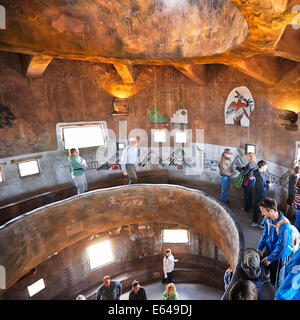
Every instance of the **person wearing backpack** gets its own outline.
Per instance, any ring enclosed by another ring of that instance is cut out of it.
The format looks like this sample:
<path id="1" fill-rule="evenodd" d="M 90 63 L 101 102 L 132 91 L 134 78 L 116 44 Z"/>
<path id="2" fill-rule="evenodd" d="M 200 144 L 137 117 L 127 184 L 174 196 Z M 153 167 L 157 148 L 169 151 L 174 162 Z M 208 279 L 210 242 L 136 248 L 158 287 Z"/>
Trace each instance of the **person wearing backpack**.
<path id="1" fill-rule="evenodd" d="M 236 166 L 236 168 L 239 172 L 243 171 L 244 180 L 242 185 L 244 189 L 244 200 L 245 202 L 244 207 L 241 208 L 242 211 L 246 211 L 246 212 L 250 210 L 252 203 L 252 188 L 255 182 L 254 171 L 257 170 L 256 157 L 254 153 L 250 152 L 246 155 L 248 161 L 247 165 L 243 167 L 239 166 Z"/>
<path id="2" fill-rule="evenodd" d="M 290 257 L 293 253 L 292 232 L 291 224 L 281 211 L 278 211 L 277 206 L 277 200 L 270 198 L 266 198 L 259 202 L 259 205 L 261 212 L 264 217 L 263 224 L 264 222 L 264 231 L 259 242 L 257 250 L 262 258 L 261 262 L 265 267 L 266 274 L 270 274 L 270 282 L 278 288 L 284 280 L 284 277 L 286 264 Z"/>

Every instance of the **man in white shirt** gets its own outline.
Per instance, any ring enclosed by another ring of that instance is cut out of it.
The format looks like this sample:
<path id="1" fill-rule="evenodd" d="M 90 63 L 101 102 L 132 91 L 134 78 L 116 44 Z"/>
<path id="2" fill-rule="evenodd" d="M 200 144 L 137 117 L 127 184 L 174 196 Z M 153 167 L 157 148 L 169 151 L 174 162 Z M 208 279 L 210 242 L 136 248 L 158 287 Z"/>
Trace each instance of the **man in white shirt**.
<path id="1" fill-rule="evenodd" d="M 128 176 L 130 179 L 129 184 L 136 184 L 137 182 L 136 167 L 138 167 L 138 156 L 137 139 L 133 137 L 129 138 L 130 145 L 126 147 L 123 151 L 121 158 L 121 165 L 123 173 L 124 176 Z"/>
<path id="2" fill-rule="evenodd" d="M 163 281 L 164 283 L 166 279 L 167 281 L 167 283 L 172 283 L 172 273 L 174 269 L 175 262 L 178 262 L 178 259 L 175 259 L 171 252 L 171 249 L 167 249 L 165 253 L 165 255 L 163 259 L 163 269 L 164 277 Z"/>

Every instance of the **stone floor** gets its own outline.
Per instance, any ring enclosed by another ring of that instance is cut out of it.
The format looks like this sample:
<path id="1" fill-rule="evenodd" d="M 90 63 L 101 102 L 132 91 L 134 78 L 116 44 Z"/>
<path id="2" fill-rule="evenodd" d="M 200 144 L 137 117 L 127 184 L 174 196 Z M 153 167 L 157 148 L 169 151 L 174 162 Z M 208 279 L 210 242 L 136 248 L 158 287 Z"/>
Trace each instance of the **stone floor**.
<path id="1" fill-rule="evenodd" d="M 221 290 L 202 284 L 179 283 L 174 285 L 176 285 L 176 289 L 180 300 L 220 300 L 224 292 Z M 154 283 L 143 286 L 146 291 L 148 300 L 162 300 L 162 294 L 167 286 L 159 281 Z M 129 292 L 127 292 L 121 295 L 121 300 L 128 300 Z"/>

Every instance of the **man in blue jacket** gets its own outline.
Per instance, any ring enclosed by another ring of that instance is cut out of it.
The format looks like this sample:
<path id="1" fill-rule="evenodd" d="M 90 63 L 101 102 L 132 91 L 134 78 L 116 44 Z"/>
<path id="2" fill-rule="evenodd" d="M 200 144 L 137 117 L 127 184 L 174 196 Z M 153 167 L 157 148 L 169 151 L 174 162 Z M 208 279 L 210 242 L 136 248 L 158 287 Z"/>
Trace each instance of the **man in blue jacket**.
<path id="1" fill-rule="evenodd" d="M 258 203 L 264 219 L 264 231 L 259 243 L 257 251 L 263 258 L 261 262 L 270 273 L 270 282 L 278 288 L 284 280 L 284 276 L 286 264 L 293 251 L 292 236 L 292 229 L 289 221 L 282 212 L 278 211 L 276 199 L 267 198 Z M 263 255 L 262 251 L 264 248 L 266 249 Z"/>
<path id="2" fill-rule="evenodd" d="M 275 300 L 300 300 L 300 250 L 298 249 L 293 255 L 291 259 L 288 263 L 286 267 L 285 276 L 285 278 L 281 285 L 278 289 L 275 294 Z"/>

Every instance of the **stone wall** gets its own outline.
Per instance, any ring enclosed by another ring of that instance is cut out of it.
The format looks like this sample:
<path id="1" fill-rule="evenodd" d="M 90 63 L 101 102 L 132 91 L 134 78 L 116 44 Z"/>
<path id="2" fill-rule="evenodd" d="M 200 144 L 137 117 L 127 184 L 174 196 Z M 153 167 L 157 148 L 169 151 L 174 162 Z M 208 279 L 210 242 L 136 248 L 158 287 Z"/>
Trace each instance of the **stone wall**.
<path id="1" fill-rule="evenodd" d="M 216 163 L 224 147 L 231 147 L 236 151 L 234 158 L 240 154 L 243 162 L 244 145 L 248 143 L 256 145 L 258 160 L 264 159 L 271 163 L 270 173 L 278 183 L 278 197 L 284 189 L 286 171 L 291 168 L 294 160 L 296 141 L 300 140 L 298 131 L 288 131 L 278 121 L 277 110 L 269 104 L 270 89 L 262 83 L 223 65 L 206 65 L 205 70 L 206 84 L 201 87 L 172 67 L 164 66 L 135 66 L 136 82 L 133 95 L 128 98 L 129 113 L 127 117 L 112 116 L 114 98 L 109 92 L 105 76 L 117 79 L 118 75 L 112 66 L 87 62 L 53 59 L 41 79 L 29 79 L 24 76 L 24 56 L 16 54 L 0 52 L 0 104 L 9 108 L 15 117 L 11 122 L 12 127 L 5 125 L 0 129 L 0 163 L 7 163 L 2 168 L 5 182 L 0 184 L 0 201 L 7 200 L 24 193 L 71 181 L 70 172 L 67 162 L 67 152 L 58 147 L 58 139 L 56 129 L 57 123 L 105 121 L 108 129 L 113 130 L 118 140 L 120 120 L 127 121 L 127 133 L 136 128 L 145 129 L 150 144 L 150 136 L 149 110 L 156 106 L 160 112 L 169 122 L 181 103 L 188 111 L 189 126 L 193 133 L 193 142 L 196 142 L 196 129 L 201 130 L 203 136 L 204 152 L 202 160 L 205 171 L 189 176 L 175 167 L 168 168 L 171 175 L 185 178 L 218 183 Z M 224 124 L 224 106 L 228 95 L 233 88 L 246 85 L 251 92 L 255 102 L 255 108 L 251 116 L 249 128 Z M 41 155 L 41 175 L 23 178 L 19 177 L 17 165 L 10 162 L 12 160 L 33 155 Z M 96 148 L 81 149 L 81 155 L 90 162 L 97 161 Z M 87 175 L 89 183 L 105 177 L 108 172 L 97 173 L 92 169 Z M 281 196 L 285 198 L 285 190 Z"/>

